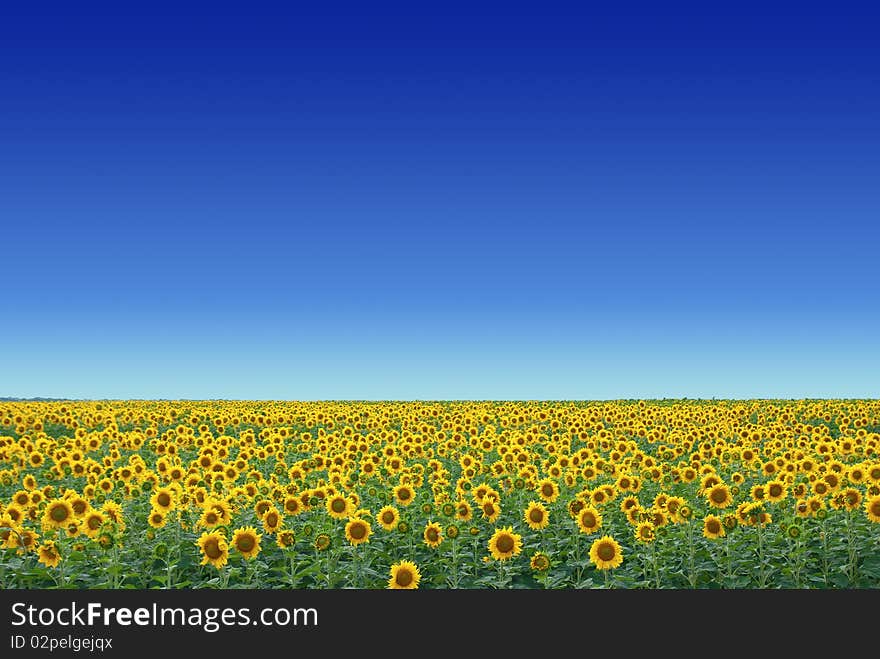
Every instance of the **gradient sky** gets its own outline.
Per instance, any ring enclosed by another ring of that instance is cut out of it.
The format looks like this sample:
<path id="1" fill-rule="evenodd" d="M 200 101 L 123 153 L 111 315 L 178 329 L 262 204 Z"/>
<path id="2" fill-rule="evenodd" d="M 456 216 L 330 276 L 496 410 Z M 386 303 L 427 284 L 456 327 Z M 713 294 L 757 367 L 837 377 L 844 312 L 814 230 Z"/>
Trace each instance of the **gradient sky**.
<path id="1" fill-rule="evenodd" d="M 861 8 L 774 10 L 772 3 L 710 7 L 704 3 L 621 4 L 625 12 L 609 15 L 605 2 L 562 8 L 482 10 L 475 3 L 428 12 L 415 8 L 331 3 L 332 15 L 250 4 L 189 12 L 152 3 L 36 5 L 31 16 L 5 5 L 0 14 L 0 257 L 4 312 L 0 318 L 0 396 L 99 398 L 372 399 L 531 399 L 880 397 L 880 55 L 876 15 Z"/>

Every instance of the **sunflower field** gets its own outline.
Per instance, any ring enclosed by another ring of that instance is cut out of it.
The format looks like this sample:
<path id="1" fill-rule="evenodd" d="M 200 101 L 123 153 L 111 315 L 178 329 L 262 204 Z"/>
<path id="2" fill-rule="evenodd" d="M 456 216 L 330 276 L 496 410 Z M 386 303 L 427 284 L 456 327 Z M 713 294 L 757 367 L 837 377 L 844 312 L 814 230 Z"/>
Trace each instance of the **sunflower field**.
<path id="1" fill-rule="evenodd" d="M 880 400 L 624 400 L 533 402 L 0 401 L 0 589 L 107 588 L 487 589 L 674 588 L 875 588 L 880 586 Z"/>

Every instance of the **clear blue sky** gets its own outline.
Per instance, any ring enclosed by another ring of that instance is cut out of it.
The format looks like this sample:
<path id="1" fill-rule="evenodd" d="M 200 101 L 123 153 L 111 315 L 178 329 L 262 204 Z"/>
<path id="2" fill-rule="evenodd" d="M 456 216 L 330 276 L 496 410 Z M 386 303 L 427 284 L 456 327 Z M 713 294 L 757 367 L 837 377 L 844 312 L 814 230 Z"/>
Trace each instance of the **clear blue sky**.
<path id="1" fill-rule="evenodd" d="M 880 53 L 877 14 L 856 5 L 813 5 L 652 3 L 582 4 L 579 9 L 433 5 L 428 13 L 411 6 L 331 3 L 325 16 L 283 5 L 221 5 L 186 11 L 178 6 L 77 3 L 4 6 L 0 21 L 0 244 L 4 312 L 0 318 L 0 395 L 102 398 L 449 399 L 610 399 L 628 397 L 880 397 Z"/>

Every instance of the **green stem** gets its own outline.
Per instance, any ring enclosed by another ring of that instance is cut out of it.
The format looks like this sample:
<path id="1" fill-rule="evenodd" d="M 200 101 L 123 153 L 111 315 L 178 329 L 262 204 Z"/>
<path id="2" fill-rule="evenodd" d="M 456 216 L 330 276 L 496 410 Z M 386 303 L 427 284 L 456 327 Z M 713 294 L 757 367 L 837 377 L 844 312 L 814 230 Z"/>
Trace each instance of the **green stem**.
<path id="1" fill-rule="evenodd" d="M 734 576 L 732 557 L 730 547 L 730 535 L 729 533 L 725 535 L 725 546 L 726 566 L 727 570 L 726 575 L 726 582 L 732 587 Z"/>
<path id="2" fill-rule="evenodd" d="M 655 588 L 660 590 L 661 586 L 660 577 L 656 555 L 656 546 L 660 540 L 654 540 L 656 541 L 651 543 L 651 559 L 655 582 Z"/>
<path id="3" fill-rule="evenodd" d="M 687 532 L 689 556 L 689 574 L 688 578 L 690 586 L 692 589 L 696 588 L 695 550 L 693 539 L 693 528 L 690 522 L 687 522 Z"/>
<path id="4" fill-rule="evenodd" d="M 848 552 L 848 567 L 849 583 L 850 587 L 858 587 L 858 553 L 855 540 L 855 537 L 852 526 L 852 511 L 846 510 L 846 525 Z"/>
<path id="5" fill-rule="evenodd" d="M 823 549 L 823 558 L 822 562 L 823 570 L 823 578 L 826 589 L 829 585 L 828 573 L 829 569 L 828 550 L 826 526 L 825 520 L 822 520 L 820 526 L 820 532 Z"/>
<path id="6" fill-rule="evenodd" d="M 453 588 L 457 589 L 459 585 L 457 568 L 456 547 L 456 539 L 452 539 L 452 547 L 451 551 L 452 555 L 452 582 Z"/>
<path id="7" fill-rule="evenodd" d="M 764 561 L 763 525 L 759 517 L 758 521 L 756 522 L 758 542 L 758 556 L 759 562 L 758 587 L 762 589 L 766 587 L 766 573 Z"/>

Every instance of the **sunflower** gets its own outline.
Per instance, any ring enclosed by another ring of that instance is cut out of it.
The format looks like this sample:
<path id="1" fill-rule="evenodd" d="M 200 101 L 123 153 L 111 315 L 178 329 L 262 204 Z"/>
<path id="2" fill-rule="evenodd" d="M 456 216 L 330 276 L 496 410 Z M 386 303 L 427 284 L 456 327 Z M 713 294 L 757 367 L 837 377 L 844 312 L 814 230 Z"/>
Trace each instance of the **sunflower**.
<path id="1" fill-rule="evenodd" d="M 395 529 L 400 518 L 399 512 L 396 507 L 389 505 L 385 505 L 379 512 L 377 516 L 377 520 L 384 530 L 388 531 L 392 531 Z"/>
<path id="2" fill-rule="evenodd" d="M 862 502 L 862 493 L 857 489 L 852 487 L 848 487 L 841 493 L 844 507 L 848 510 L 855 510 L 859 508 Z"/>
<path id="3" fill-rule="evenodd" d="M 499 504 L 492 500 L 487 498 L 479 505 L 482 513 L 482 517 L 486 519 L 491 523 L 495 522 L 501 513 L 501 509 Z"/>
<path id="4" fill-rule="evenodd" d="M 83 533 L 88 537 L 92 539 L 97 537 L 102 526 L 107 519 L 100 511 L 92 510 L 80 521 L 80 527 Z"/>
<path id="5" fill-rule="evenodd" d="M 219 570 L 227 563 L 229 554 L 229 547 L 226 538 L 222 533 L 215 531 L 206 531 L 198 538 L 197 543 L 202 553 L 203 558 L 200 564 L 203 565 L 210 564 Z"/>
<path id="6" fill-rule="evenodd" d="M 293 531 L 288 529 L 280 529 L 276 535 L 276 543 L 279 548 L 283 549 L 287 549 L 293 546 L 295 542 L 295 535 Z"/>
<path id="7" fill-rule="evenodd" d="M 78 518 L 84 516 L 91 506 L 84 497 L 75 494 L 67 499 L 73 510 L 74 515 Z"/>
<path id="8" fill-rule="evenodd" d="M 865 506 L 866 515 L 871 522 L 880 523 L 880 495 L 872 497 L 866 501 Z"/>
<path id="9" fill-rule="evenodd" d="M 260 543 L 262 535 L 257 533 L 255 528 L 249 526 L 239 528 L 234 531 L 232 540 L 232 544 L 239 553 L 246 559 L 254 559 L 260 552 Z"/>
<path id="10" fill-rule="evenodd" d="M 284 499 L 284 513 L 291 516 L 295 516 L 301 513 L 303 507 L 299 498 L 295 496 L 289 496 Z"/>
<path id="11" fill-rule="evenodd" d="M 545 528 L 549 525 L 549 515 L 545 506 L 538 502 L 530 501 L 524 513 L 524 518 L 529 527 L 534 530 L 539 530 Z"/>
<path id="12" fill-rule="evenodd" d="M 17 554 L 22 554 L 34 550 L 39 536 L 37 533 L 29 529 L 24 529 L 16 533 L 10 534 L 8 541 L 9 547 L 17 549 Z"/>
<path id="13" fill-rule="evenodd" d="M 4 515 L 0 515 L 0 543 L 0 547 L 5 548 L 12 548 L 11 539 L 20 528 L 10 517 Z"/>
<path id="14" fill-rule="evenodd" d="M 347 519 L 353 511 L 352 502 L 346 497 L 340 494 L 336 494 L 327 498 L 325 504 L 328 514 L 335 519 Z"/>
<path id="15" fill-rule="evenodd" d="M 550 559 L 546 553 L 539 551 L 532 555 L 530 562 L 530 568 L 536 572 L 546 572 L 550 567 Z"/>
<path id="16" fill-rule="evenodd" d="M 591 562 L 593 562 L 597 569 L 602 570 L 619 567 L 623 561 L 622 551 L 620 545 L 611 537 L 606 535 L 598 539 L 593 542 L 589 553 Z"/>
<path id="17" fill-rule="evenodd" d="M 578 514 L 587 506 L 586 502 L 579 498 L 574 498 L 568 502 L 566 508 L 569 515 L 572 519 L 577 519 Z"/>
<path id="18" fill-rule="evenodd" d="M 521 552 L 522 546 L 522 539 L 520 535 L 513 532 L 512 526 L 507 528 L 496 529 L 493 535 L 488 542 L 488 549 L 494 559 L 498 560 L 507 560 Z"/>
<path id="19" fill-rule="evenodd" d="M 153 509 L 150 513 L 148 517 L 148 522 L 151 527 L 157 529 L 164 527 L 166 523 L 166 515 L 162 511 Z"/>
<path id="20" fill-rule="evenodd" d="M 322 552 L 328 550 L 332 544 L 332 540 L 329 534 L 325 533 L 319 533 L 315 538 L 314 542 L 314 546 L 316 550 Z"/>
<path id="21" fill-rule="evenodd" d="M 151 505 L 154 509 L 166 514 L 175 507 L 174 492 L 169 488 L 161 487 L 156 490 L 151 497 L 150 500 Z"/>
<path id="22" fill-rule="evenodd" d="M 51 540 L 47 540 L 37 548 L 38 562 L 43 564 L 48 567 L 57 567 L 61 560 L 61 557 L 55 542 Z"/>
<path id="23" fill-rule="evenodd" d="M 367 521 L 353 516 L 348 522 L 345 527 L 345 535 L 347 540 L 354 546 L 364 543 L 368 543 L 371 532 L 371 526 Z"/>
<path id="24" fill-rule="evenodd" d="M 74 515 L 73 509 L 69 502 L 63 499 L 54 499 L 47 504 L 42 521 L 45 529 L 53 529 L 64 528 L 72 519 Z"/>
<path id="25" fill-rule="evenodd" d="M 414 563 L 404 560 L 392 565 L 390 569 L 390 578 L 388 582 L 388 589 L 417 589 L 421 578 L 420 572 L 418 568 Z"/>
<path id="26" fill-rule="evenodd" d="M 733 501 L 729 488 L 724 483 L 717 483 L 709 488 L 706 493 L 706 498 L 711 507 L 722 509 L 728 507 Z"/>
<path id="27" fill-rule="evenodd" d="M 629 510 L 634 507 L 639 507 L 640 503 L 638 497 L 633 495 L 622 498 L 620 504 L 620 508 L 621 512 L 625 513 Z"/>
<path id="28" fill-rule="evenodd" d="M 457 520 L 462 521 L 470 521 L 473 515 L 470 504 L 467 501 L 461 500 L 456 503 L 455 516 Z"/>
<path id="29" fill-rule="evenodd" d="M 582 533 L 589 534 L 596 532 L 602 525 L 603 519 L 601 514 L 594 507 L 588 506 L 582 509 L 578 514 L 576 521 L 579 529 Z"/>
<path id="30" fill-rule="evenodd" d="M 222 523 L 221 515 L 212 507 L 204 509 L 196 525 L 210 529 L 214 528 Z"/>
<path id="31" fill-rule="evenodd" d="M 656 538 L 656 534 L 654 526 L 649 522 L 642 522 L 637 525 L 634 533 L 636 541 L 647 544 L 653 542 Z"/>
<path id="32" fill-rule="evenodd" d="M 125 530 L 126 526 L 121 506 L 116 502 L 108 500 L 101 507 L 100 511 L 117 526 L 118 530 L 121 532 Z M 75 505 L 73 510 L 76 510 Z"/>
<path id="33" fill-rule="evenodd" d="M 765 490 L 767 500 L 771 502 L 778 502 L 784 500 L 787 493 L 785 484 L 779 480 L 771 480 L 766 483 Z"/>
<path id="34" fill-rule="evenodd" d="M 423 532 L 423 538 L 426 545 L 431 548 L 435 548 L 439 547 L 443 539 L 441 526 L 435 522 L 428 522 Z"/>
<path id="35" fill-rule="evenodd" d="M 704 518 L 703 531 L 703 535 L 708 539 L 717 539 L 725 535 L 725 526 L 720 518 L 714 515 L 708 515 Z"/>
<path id="36" fill-rule="evenodd" d="M 412 487 L 406 484 L 401 484 L 393 487 L 393 495 L 398 503 L 405 506 L 411 504 L 414 499 L 414 492 Z"/>
<path id="37" fill-rule="evenodd" d="M 262 522 L 264 530 L 270 534 L 276 533 L 283 523 L 283 519 L 279 510 L 273 505 L 272 505 L 263 517 Z"/>
<path id="38" fill-rule="evenodd" d="M 557 483 L 551 479 L 546 478 L 539 481 L 537 487 L 537 492 L 542 500 L 548 503 L 552 503 L 556 501 L 560 493 Z"/>

